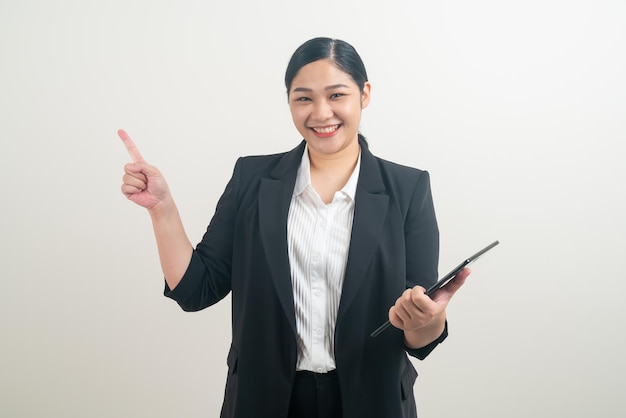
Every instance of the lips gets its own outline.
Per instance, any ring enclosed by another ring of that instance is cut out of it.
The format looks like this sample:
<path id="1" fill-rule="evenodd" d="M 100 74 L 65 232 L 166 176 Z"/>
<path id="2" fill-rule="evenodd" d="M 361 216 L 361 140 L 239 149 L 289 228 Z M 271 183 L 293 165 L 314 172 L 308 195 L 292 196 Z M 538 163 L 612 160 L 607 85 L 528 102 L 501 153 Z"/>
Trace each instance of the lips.
<path id="1" fill-rule="evenodd" d="M 328 137 L 334 135 L 337 131 L 339 129 L 340 125 L 333 125 L 329 126 L 319 127 L 314 127 L 310 128 L 315 134 L 316 136 L 321 137 Z"/>

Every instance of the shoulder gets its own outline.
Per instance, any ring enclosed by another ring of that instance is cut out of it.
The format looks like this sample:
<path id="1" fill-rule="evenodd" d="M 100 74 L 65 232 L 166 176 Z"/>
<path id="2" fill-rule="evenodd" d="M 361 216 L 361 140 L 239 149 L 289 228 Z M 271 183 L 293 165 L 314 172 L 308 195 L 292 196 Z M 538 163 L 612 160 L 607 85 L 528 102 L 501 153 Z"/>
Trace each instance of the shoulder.
<path id="1" fill-rule="evenodd" d="M 264 155 L 250 155 L 239 157 L 236 163 L 236 167 L 244 170 L 247 172 L 251 171 L 256 172 L 261 172 L 266 170 L 270 170 L 276 166 L 287 153 L 283 151 L 283 153 L 270 154 Z"/>
<path id="2" fill-rule="evenodd" d="M 426 170 L 401 164 L 387 160 L 374 156 L 374 157 L 382 171 L 383 171 L 392 175 L 402 176 L 419 177 L 423 175 L 428 175 L 428 172 Z"/>
<path id="3" fill-rule="evenodd" d="M 258 178 L 267 176 L 277 178 L 279 178 L 298 167 L 302 158 L 303 146 L 299 146 L 289 151 L 271 154 L 257 155 L 249 155 L 240 157 L 237 161 L 235 170 L 243 173 L 247 176 L 253 176 Z"/>
<path id="4" fill-rule="evenodd" d="M 363 178 L 367 179 L 364 187 L 371 192 L 375 192 L 387 194 L 394 203 L 405 213 L 412 207 L 422 207 L 424 203 L 432 201 L 432 195 L 429 172 L 423 169 L 397 163 L 372 155 L 368 150 L 365 154 L 368 161 L 365 165 L 368 172 Z M 380 186 L 371 186 L 377 184 Z"/>
<path id="5" fill-rule="evenodd" d="M 383 193 L 389 196 L 390 201 L 397 209 L 400 216 L 407 225 L 411 224 L 417 220 L 420 222 L 429 222 L 434 219 L 434 206 L 429 172 L 423 169 L 413 167 L 393 162 L 377 157 L 375 157 L 384 189 Z"/>
<path id="6" fill-rule="evenodd" d="M 271 154 L 259 155 L 251 155 L 240 157 L 237 161 L 235 170 L 244 171 L 247 175 L 258 176 L 270 175 L 279 178 L 292 171 L 296 170 L 301 161 L 304 148 L 304 140 L 299 145 L 289 151 Z"/>
<path id="7" fill-rule="evenodd" d="M 373 155 L 374 160 L 375 160 L 386 188 L 389 188 L 397 190 L 410 190 L 415 188 L 420 184 L 428 186 L 430 182 L 430 176 L 427 170 L 393 162 Z"/>
<path id="8" fill-rule="evenodd" d="M 369 145 L 365 142 L 361 142 L 361 160 L 362 166 L 372 170 L 378 170 L 383 176 L 387 177 L 410 178 L 414 179 L 428 174 L 425 170 L 401 164 L 387 160 L 376 155 L 369 149 Z"/>

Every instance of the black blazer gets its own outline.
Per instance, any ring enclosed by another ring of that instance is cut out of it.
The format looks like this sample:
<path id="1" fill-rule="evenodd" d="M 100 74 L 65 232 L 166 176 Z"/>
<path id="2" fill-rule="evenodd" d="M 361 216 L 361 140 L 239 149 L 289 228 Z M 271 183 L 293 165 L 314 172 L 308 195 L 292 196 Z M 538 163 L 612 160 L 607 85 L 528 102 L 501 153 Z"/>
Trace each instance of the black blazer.
<path id="1" fill-rule="evenodd" d="M 165 295 L 175 300 L 186 311 L 201 310 L 217 302 L 232 291 L 232 342 L 227 361 L 229 369 L 221 418 L 278 418 L 287 416 L 297 356 L 295 314 L 287 246 L 287 218 L 297 172 L 305 145 L 304 141 L 290 152 L 273 155 L 238 158 L 232 177 L 219 201 L 214 215 L 203 238 L 194 251 L 187 272 L 174 290 L 165 289 Z M 404 290 L 417 284 L 427 288 L 437 280 L 439 237 L 427 172 L 395 164 L 373 156 L 365 143 L 361 142 L 361 166 L 355 198 L 355 209 L 350 247 L 335 332 L 335 356 L 345 418 L 383 418 L 416 417 L 413 387 L 417 374 L 406 353 L 422 359 L 447 336 L 447 330 L 435 341 L 422 349 L 409 350 L 405 347 L 402 332 L 392 326 L 374 339 L 369 334 L 388 318 L 388 310 Z"/>

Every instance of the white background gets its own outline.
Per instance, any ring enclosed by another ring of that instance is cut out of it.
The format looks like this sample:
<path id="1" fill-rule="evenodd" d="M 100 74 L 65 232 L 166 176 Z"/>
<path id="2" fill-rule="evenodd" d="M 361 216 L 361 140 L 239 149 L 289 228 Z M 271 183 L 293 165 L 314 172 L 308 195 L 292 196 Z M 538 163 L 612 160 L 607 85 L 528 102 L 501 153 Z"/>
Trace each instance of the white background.
<path id="1" fill-rule="evenodd" d="M 123 127 L 135 139 L 145 158 L 165 172 L 192 242 L 200 240 L 238 156 L 288 151 L 301 140 L 290 119 L 283 82 L 284 71 L 293 49 L 314 35 L 336 37 L 354 44 L 365 62 L 373 88 L 371 106 L 364 112 L 362 130 L 377 156 L 430 171 L 441 234 L 441 273 L 496 238 L 502 243 L 473 267 L 473 275 L 449 307 L 450 338 L 423 362 L 415 361 L 420 374 L 415 387 L 420 417 L 625 417 L 625 326 L 623 258 L 626 247 L 625 149 L 626 131 L 626 3 L 620 0 L 434 1 L 140 1 L 1 0 L 0 5 L 0 191 L 0 280 L 0 417 L 217 417 L 221 406 L 230 338 L 229 300 L 202 312 L 188 314 L 162 295 L 162 279 L 148 215 L 120 194 L 122 168 L 129 158 L 115 131 Z"/>

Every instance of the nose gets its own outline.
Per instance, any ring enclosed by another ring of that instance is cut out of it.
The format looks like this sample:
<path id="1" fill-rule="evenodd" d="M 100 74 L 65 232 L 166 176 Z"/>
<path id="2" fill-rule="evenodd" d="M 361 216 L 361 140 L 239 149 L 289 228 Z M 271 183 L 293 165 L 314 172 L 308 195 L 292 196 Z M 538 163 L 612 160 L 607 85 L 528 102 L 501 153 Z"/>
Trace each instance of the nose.
<path id="1" fill-rule="evenodd" d="M 333 115 L 333 111 L 331 105 L 325 100 L 319 100 L 314 103 L 312 117 L 316 120 L 324 121 L 330 119 Z"/>

